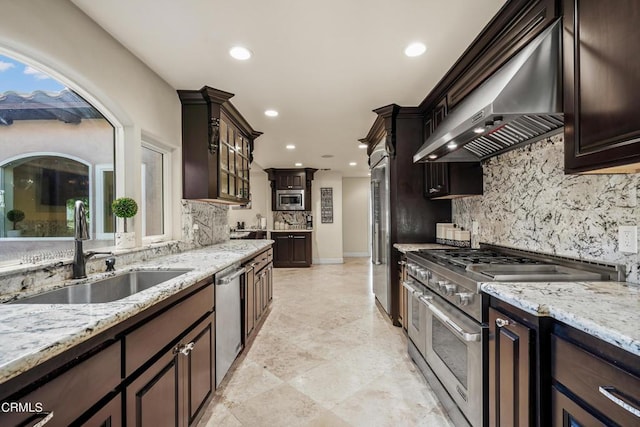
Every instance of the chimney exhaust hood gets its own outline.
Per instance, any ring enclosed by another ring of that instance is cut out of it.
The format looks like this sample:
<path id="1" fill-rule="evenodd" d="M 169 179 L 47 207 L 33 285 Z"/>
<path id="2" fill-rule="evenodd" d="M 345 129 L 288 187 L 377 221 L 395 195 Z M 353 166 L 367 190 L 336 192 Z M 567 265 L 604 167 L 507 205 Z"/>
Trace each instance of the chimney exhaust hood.
<path id="1" fill-rule="evenodd" d="M 565 124 L 562 111 L 560 56 L 561 27 L 559 19 L 527 45 L 457 106 L 449 114 L 413 157 L 414 162 L 450 162 L 479 161 L 560 132 Z"/>

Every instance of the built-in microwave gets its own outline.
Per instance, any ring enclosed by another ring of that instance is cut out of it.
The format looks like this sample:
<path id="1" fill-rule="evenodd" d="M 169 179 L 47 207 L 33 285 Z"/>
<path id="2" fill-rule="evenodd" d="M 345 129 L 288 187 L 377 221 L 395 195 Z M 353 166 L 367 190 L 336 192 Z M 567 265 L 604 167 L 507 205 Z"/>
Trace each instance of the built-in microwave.
<path id="1" fill-rule="evenodd" d="M 295 211 L 301 211 L 305 210 L 305 190 L 276 190 L 276 205 L 275 210 L 280 211 L 294 210 Z"/>

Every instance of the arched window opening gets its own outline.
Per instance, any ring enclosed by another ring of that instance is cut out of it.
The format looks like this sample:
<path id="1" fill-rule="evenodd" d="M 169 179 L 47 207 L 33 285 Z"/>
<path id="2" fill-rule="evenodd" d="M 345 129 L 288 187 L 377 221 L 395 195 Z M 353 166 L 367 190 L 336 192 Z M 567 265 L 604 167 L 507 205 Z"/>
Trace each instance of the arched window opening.
<path id="1" fill-rule="evenodd" d="M 68 240 L 73 237 L 73 206 L 76 200 L 83 200 L 89 213 L 91 241 L 85 247 L 112 246 L 115 221 L 110 206 L 115 194 L 114 169 L 114 128 L 99 111 L 71 89 L 31 66 L 0 54 L 0 262 L 13 259 L 31 251 L 56 251 L 69 248 L 69 242 L 53 242 L 57 240 Z"/>

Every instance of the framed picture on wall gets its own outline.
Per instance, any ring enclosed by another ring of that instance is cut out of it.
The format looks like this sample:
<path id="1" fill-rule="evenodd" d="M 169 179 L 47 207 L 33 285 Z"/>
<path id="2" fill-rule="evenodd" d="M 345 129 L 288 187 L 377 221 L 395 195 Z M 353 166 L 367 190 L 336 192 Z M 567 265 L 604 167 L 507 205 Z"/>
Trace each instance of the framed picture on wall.
<path id="1" fill-rule="evenodd" d="M 320 188 L 321 200 L 321 223 L 333 223 L 333 189 L 330 187 L 326 188 Z"/>

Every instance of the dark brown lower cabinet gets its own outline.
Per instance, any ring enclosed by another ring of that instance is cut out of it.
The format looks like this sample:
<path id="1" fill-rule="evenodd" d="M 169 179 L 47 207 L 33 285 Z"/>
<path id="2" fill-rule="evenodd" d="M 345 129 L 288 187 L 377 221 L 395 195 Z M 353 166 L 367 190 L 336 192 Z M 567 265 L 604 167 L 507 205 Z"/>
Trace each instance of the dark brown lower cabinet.
<path id="1" fill-rule="evenodd" d="M 243 330 L 244 340 L 243 344 L 252 333 L 254 329 L 256 319 L 255 296 L 255 264 L 251 262 L 245 266 L 245 277 L 243 286 L 244 294 L 244 312 L 243 316 L 244 320 L 244 326 Z"/>
<path id="2" fill-rule="evenodd" d="M 534 380 L 534 370 L 532 364 L 532 329 L 495 309 L 489 307 L 489 426 L 494 427 L 526 427 L 534 425 L 534 411 L 532 387 Z"/>
<path id="3" fill-rule="evenodd" d="M 274 251 L 270 247 L 268 250 L 262 252 L 244 264 L 245 270 L 243 288 L 243 336 L 245 345 L 255 333 L 256 329 L 266 312 L 273 297 L 273 280 L 272 275 L 273 271 Z"/>
<path id="4" fill-rule="evenodd" d="M 126 388 L 126 412 L 127 426 L 178 426 L 181 416 L 184 411 L 183 406 L 182 387 L 180 387 L 180 374 L 178 364 L 178 354 L 172 349 L 167 352 Z"/>
<path id="5" fill-rule="evenodd" d="M 552 389 L 552 396 L 553 426 L 558 427 L 604 427 L 606 425 L 562 393 L 554 386 Z"/>
<path id="6" fill-rule="evenodd" d="M 121 393 L 118 393 L 89 419 L 81 424 L 84 427 L 120 427 L 123 425 L 122 420 L 122 397 Z"/>
<path id="7" fill-rule="evenodd" d="M 554 382 L 552 411 L 554 426 L 600 426 L 604 425 L 621 426 L 640 426 L 640 358 L 608 344 L 591 337 L 583 337 L 579 331 L 573 331 L 566 327 L 558 326 L 551 338 L 552 377 Z"/>
<path id="8" fill-rule="evenodd" d="M 0 426 L 34 425 L 40 421 L 44 426 L 44 418 L 49 419 L 46 423 L 47 427 L 56 426 L 66 427 L 73 423 L 105 397 L 116 389 L 121 380 L 120 371 L 121 345 L 118 341 L 77 364 L 63 373 L 49 380 L 27 394 L 17 394 L 1 401 L 35 405 L 37 402 L 42 404 L 41 410 L 34 410 L 22 412 L 0 412 Z"/>
<path id="9" fill-rule="evenodd" d="M 215 375 L 215 325 L 213 315 L 210 315 L 201 322 L 176 345 L 168 350 L 154 363 L 130 384 L 126 388 L 126 414 L 127 426 L 148 427 L 167 425 L 181 426 L 190 425 L 196 420 L 208 399 L 214 393 Z"/>
<path id="10" fill-rule="evenodd" d="M 286 231 L 284 232 L 272 232 L 271 237 L 274 241 L 274 257 L 273 261 L 274 267 L 310 267 L 312 258 L 311 239 L 311 233 L 307 232 Z"/>

